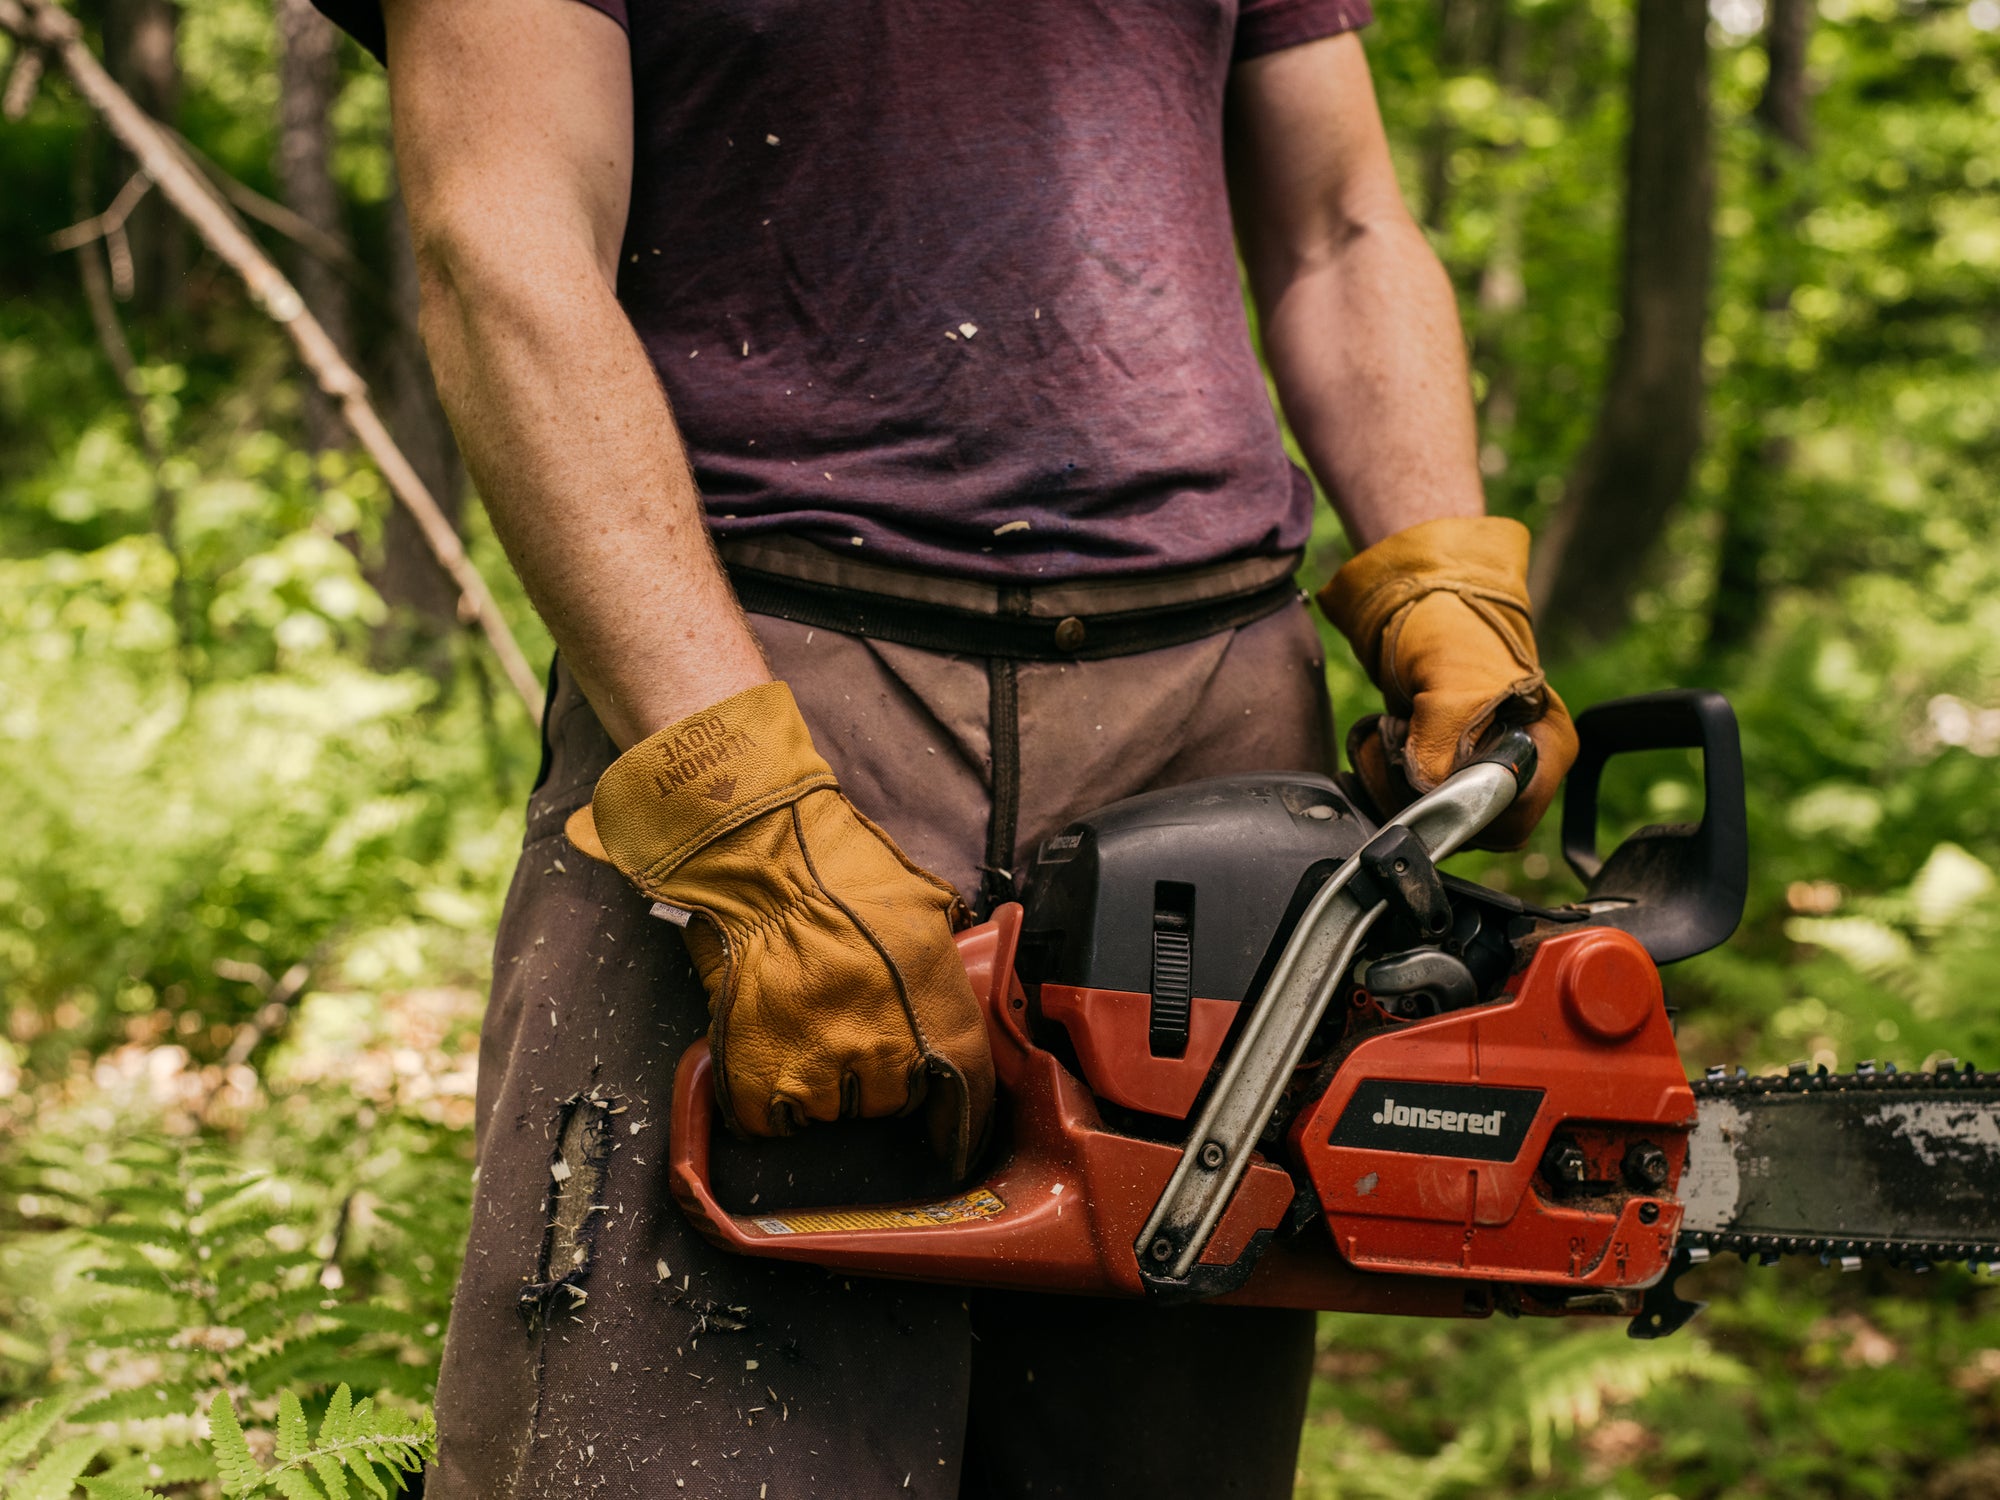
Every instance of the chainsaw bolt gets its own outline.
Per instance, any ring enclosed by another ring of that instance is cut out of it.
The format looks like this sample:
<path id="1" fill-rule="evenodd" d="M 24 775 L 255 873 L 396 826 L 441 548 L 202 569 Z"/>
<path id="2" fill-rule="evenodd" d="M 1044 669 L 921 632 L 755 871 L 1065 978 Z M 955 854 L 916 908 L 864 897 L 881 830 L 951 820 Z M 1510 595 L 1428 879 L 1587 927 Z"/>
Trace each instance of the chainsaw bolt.
<path id="1" fill-rule="evenodd" d="M 1638 1216 L 1641 1223 L 1649 1226 L 1657 1223 L 1660 1216 L 1660 1206 L 1654 1202 L 1646 1202 L 1641 1204 L 1638 1212 Z"/>
<path id="2" fill-rule="evenodd" d="M 1174 1251 L 1174 1245 L 1169 1237 L 1163 1235 L 1156 1238 L 1149 1247 L 1149 1254 L 1153 1260 L 1163 1264 L 1172 1258 Z"/>
<path id="3" fill-rule="evenodd" d="M 1666 1188 L 1671 1170 L 1670 1162 L 1665 1152 L 1653 1143 L 1641 1141 L 1630 1147 L 1626 1153 L 1622 1165 L 1628 1183 L 1637 1190 L 1644 1192 L 1656 1192 Z"/>
<path id="4" fill-rule="evenodd" d="M 1199 1155 L 1200 1165 L 1209 1170 L 1219 1169 L 1225 1162 L 1227 1153 L 1219 1143 L 1211 1140 L 1202 1147 Z"/>

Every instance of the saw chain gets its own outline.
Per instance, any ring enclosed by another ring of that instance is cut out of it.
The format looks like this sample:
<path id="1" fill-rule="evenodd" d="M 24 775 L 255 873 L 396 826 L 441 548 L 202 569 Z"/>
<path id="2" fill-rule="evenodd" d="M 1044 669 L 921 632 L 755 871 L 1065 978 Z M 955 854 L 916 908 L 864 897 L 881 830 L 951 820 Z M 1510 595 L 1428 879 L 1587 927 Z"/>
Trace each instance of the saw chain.
<path id="1" fill-rule="evenodd" d="M 1867 1062 L 1845 1075 L 1795 1062 L 1785 1074 L 1757 1075 L 1715 1067 L 1693 1083 L 1699 1117 L 1682 1194 L 1688 1208 L 1678 1247 L 1697 1263 L 1720 1251 L 1769 1262 L 1783 1255 L 1810 1255 L 1851 1268 L 1876 1255 L 1916 1267 L 1945 1262 L 2000 1263 L 2000 1245 L 1992 1228 L 2000 1195 L 2000 1074 L 1946 1060 L 1930 1071 L 1908 1072 Z"/>

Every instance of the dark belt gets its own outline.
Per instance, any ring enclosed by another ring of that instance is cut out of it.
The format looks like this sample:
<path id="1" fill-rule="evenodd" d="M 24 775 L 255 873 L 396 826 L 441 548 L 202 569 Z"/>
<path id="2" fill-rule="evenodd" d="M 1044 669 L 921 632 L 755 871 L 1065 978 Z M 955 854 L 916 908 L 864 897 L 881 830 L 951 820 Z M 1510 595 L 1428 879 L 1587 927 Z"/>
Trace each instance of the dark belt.
<path id="1" fill-rule="evenodd" d="M 1281 578 L 1246 592 L 1179 605 L 1089 615 L 1041 616 L 1025 614 L 1030 589 L 1016 590 L 1022 613 L 986 613 L 819 584 L 738 567 L 729 573 L 745 611 L 850 635 L 898 643 L 941 653 L 1006 660 L 1045 661 L 1095 660 L 1127 656 L 1192 642 L 1260 620 L 1303 596 L 1291 578 Z"/>

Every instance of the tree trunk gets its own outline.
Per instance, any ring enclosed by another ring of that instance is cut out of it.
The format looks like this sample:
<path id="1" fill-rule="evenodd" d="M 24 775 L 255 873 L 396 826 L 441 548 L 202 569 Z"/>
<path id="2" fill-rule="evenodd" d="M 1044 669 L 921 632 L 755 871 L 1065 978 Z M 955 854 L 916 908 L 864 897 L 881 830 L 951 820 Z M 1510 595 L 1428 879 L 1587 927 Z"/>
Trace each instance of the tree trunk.
<path id="1" fill-rule="evenodd" d="M 1494 205 L 1493 247 L 1480 274 L 1477 292 L 1478 329 L 1473 352 L 1475 366 L 1487 374 L 1488 386 L 1480 417 L 1484 436 L 1480 458 L 1482 472 L 1492 479 L 1505 471 L 1519 408 L 1518 365 L 1511 348 L 1526 296 L 1522 249 L 1523 205 L 1519 184 L 1506 169 L 1519 148 L 1507 145 L 1498 152 L 1502 184 Z M 1507 96 L 1520 88 L 1523 50 L 1521 30 L 1505 0 L 1493 4 L 1489 52 L 1496 83 Z"/>
<path id="2" fill-rule="evenodd" d="M 178 7 L 170 0 L 105 0 L 101 13 L 107 70 L 145 112 L 171 127 L 178 123 L 181 83 L 177 51 Z M 155 316 L 177 307 L 188 268 L 188 240 L 178 217 L 156 192 L 142 201 L 108 243 L 113 287 L 120 296 L 130 298 L 142 313 Z M 114 152 L 114 190 L 136 170 L 137 163 L 122 151 Z"/>
<path id="3" fill-rule="evenodd" d="M 1691 0 L 1639 0 L 1631 84 L 1621 281 L 1622 326 L 1594 432 L 1579 459 L 1536 559 L 1533 588 L 1543 638 L 1558 647 L 1602 641 L 1622 627 L 1650 554 L 1689 482 L 1701 439 L 1703 346 L 1711 265 L 1713 186 L 1706 7 Z"/>
<path id="4" fill-rule="evenodd" d="M 1753 398 L 1733 448 L 1705 651 L 1712 663 L 1750 642 L 1763 620 L 1767 590 L 1765 570 L 1772 546 L 1771 519 L 1781 482 L 1793 456 L 1791 438 L 1771 430 L 1763 416 L 1783 400 L 1764 339 L 1751 349 L 1746 386 Z M 1758 171 L 1766 186 L 1776 186 L 1810 147 L 1810 115 L 1805 60 L 1814 18 L 1814 0 L 1772 0 L 1766 26 L 1767 80 L 1754 114 L 1764 133 Z M 1760 300 L 1767 320 L 1782 316 L 1789 307 L 1795 281 L 1786 252 L 1776 256 Z M 1771 234 L 1788 253 L 1806 206 L 1795 192 Z"/>
<path id="5" fill-rule="evenodd" d="M 466 482 L 465 470 L 447 418 L 437 395 L 427 358 L 418 333 L 418 273 L 406 214 L 399 191 L 390 206 L 389 291 L 397 313 L 381 350 L 377 381 L 383 396 L 386 421 L 398 442 L 452 524 L 459 523 Z M 439 639 L 456 624 L 458 592 L 432 556 L 414 522 L 399 510 L 390 512 L 383 526 L 382 558 L 371 580 L 390 608 L 406 613 L 422 633 Z"/>
<path id="6" fill-rule="evenodd" d="M 1421 135 L 1419 145 L 1419 173 L 1422 197 L 1422 223 L 1434 231 L 1444 224 L 1450 201 L 1450 158 L 1456 136 L 1441 98 L 1431 100 L 1432 114 Z M 1437 72 L 1440 80 L 1448 80 L 1462 73 L 1473 62 L 1482 11 L 1489 0 L 1436 0 L 1438 36 Z M 1490 0 L 1502 5 L 1506 0 Z"/>
<path id="7" fill-rule="evenodd" d="M 1814 20 L 1814 0 L 1770 0 L 1764 41 L 1767 58 L 1767 82 L 1756 109 L 1756 117 L 1775 138 L 1799 152 L 1810 148 L 1810 104 L 1807 86 L 1806 57 Z"/>
<path id="8" fill-rule="evenodd" d="M 330 113 L 338 92 L 338 33 L 308 0 L 277 0 L 274 7 L 279 56 L 280 101 L 275 171 L 285 204 L 315 228 L 344 246 L 347 242 L 340 196 L 332 175 Z M 288 268 L 304 302 L 346 358 L 355 358 L 350 290 L 339 270 L 314 254 L 292 246 Z M 316 452 L 344 446 L 346 435 L 336 403 L 312 381 L 303 382 L 303 420 L 308 446 Z"/>

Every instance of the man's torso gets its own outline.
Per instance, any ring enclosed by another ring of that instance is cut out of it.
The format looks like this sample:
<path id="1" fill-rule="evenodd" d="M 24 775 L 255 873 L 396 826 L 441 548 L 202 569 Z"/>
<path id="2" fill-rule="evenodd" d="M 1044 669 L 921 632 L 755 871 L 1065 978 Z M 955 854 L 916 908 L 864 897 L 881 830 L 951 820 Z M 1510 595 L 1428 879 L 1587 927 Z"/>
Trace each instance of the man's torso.
<path id="1" fill-rule="evenodd" d="M 1305 541 L 1311 488 L 1286 459 L 1245 322 L 1222 167 L 1222 103 L 1239 21 L 1235 0 L 1094 5 L 1036 0 L 1001 6 L 898 0 L 629 0 L 636 117 L 634 188 L 619 294 L 666 383 L 717 533 L 732 537 L 779 530 L 888 562 L 978 577 L 1032 581 L 1154 571 L 1283 552 Z"/>

